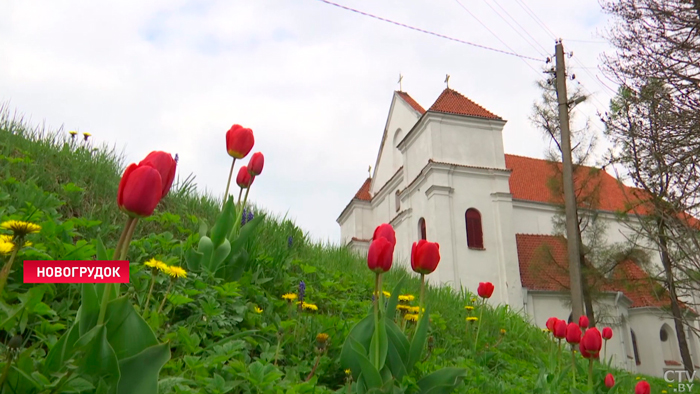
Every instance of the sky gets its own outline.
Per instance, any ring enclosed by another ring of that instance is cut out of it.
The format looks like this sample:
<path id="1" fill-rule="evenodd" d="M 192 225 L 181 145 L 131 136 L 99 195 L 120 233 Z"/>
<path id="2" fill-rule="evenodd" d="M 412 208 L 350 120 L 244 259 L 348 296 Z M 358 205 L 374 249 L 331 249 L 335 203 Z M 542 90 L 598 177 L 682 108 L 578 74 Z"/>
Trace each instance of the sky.
<path id="1" fill-rule="evenodd" d="M 48 130 L 90 132 L 95 144 L 107 144 L 124 153 L 126 163 L 137 162 L 155 149 L 179 155 L 178 176 L 183 179 L 193 173 L 198 190 L 222 197 L 232 159 L 226 154 L 225 133 L 234 123 L 253 129 L 256 141 L 253 151 L 265 154 L 265 168 L 251 189 L 250 200 L 274 214 L 291 218 L 315 240 L 339 243 L 340 229 L 336 219 L 367 177 L 368 166 L 374 166 L 394 90 L 398 90 L 398 76 L 403 75 L 402 88 L 427 109 L 445 88 L 445 74 L 450 74 L 450 87 L 508 121 L 503 131 L 505 153 L 544 158 L 550 144 L 528 119 L 540 93 L 534 82 L 544 77 L 545 58 L 554 56 L 555 38 L 562 38 L 574 78 L 568 88 L 580 87 L 592 97 L 577 109 L 582 120 L 590 116 L 593 131 L 603 131 L 595 113 L 604 111 L 615 87 L 599 69 L 602 53 L 613 51 L 603 38 L 609 23 L 597 0 L 335 0 L 339 4 L 422 29 L 483 46 L 538 59 L 529 60 L 414 31 L 315 0 L 245 0 L 59 1 L 3 0 L 0 7 L 0 102 L 35 125 L 44 124 Z"/>

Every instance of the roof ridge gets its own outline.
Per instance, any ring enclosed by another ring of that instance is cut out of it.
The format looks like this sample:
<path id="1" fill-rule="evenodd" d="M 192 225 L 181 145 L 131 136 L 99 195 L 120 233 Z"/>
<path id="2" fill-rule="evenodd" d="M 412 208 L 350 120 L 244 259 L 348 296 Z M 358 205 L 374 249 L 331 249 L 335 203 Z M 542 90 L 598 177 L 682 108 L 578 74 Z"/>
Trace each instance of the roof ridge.
<path id="1" fill-rule="evenodd" d="M 492 119 L 502 120 L 502 118 L 489 111 L 479 104 L 453 89 L 445 88 L 440 95 L 428 110 L 428 111 L 446 113 Z"/>
<path id="2" fill-rule="evenodd" d="M 399 90 L 398 90 L 394 92 L 396 93 L 411 107 L 422 115 L 427 111 L 411 96 L 406 92 Z"/>

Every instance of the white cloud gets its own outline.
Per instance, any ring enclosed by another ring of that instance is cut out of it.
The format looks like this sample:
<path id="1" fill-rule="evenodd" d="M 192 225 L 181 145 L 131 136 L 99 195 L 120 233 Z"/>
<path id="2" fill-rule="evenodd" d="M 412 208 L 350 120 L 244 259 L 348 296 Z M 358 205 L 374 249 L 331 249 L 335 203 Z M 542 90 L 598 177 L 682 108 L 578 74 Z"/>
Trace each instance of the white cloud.
<path id="1" fill-rule="evenodd" d="M 527 119 L 538 92 L 534 85 L 543 63 L 527 61 L 536 71 L 517 58 L 418 33 L 313 0 L 213 1 L 90 2 L 82 1 L 47 2 L 10 0 L 0 5 L 0 102 L 10 101 L 11 107 L 51 126 L 91 132 L 96 140 L 124 147 L 129 161 L 136 161 L 156 149 L 180 154 L 180 176 L 194 172 L 200 187 L 222 195 L 231 162 L 224 149 L 224 132 L 235 122 L 254 129 L 257 150 L 266 154 L 266 168 L 250 193 L 258 205 L 292 217 L 316 238 L 337 240 L 340 234 L 335 220 L 365 178 L 367 166 L 374 163 L 398 73 L 404 74 L 404 89 L 427 109 L 443 89 L 444 74 L 451 74 L 450 86 L 509 121 L 504 130 L 505 149 L 510 153 L 542 157 L 547 143 Z M 344 5 L 454 37 L 497 48 L 508 50 L 454 1 L 415 0 L 387 1 L 337 0 Z M 539 58 L 554 52 L 554 40 L 513 0 L 487 0 L 462 3 L 516 52 Z M 592 35 L 606 23 L 596 0 L 565 2 L 529 0 L 527 4 L 549 28 L 566 39 L 601 40 Z M 599 71 L 573 68 L 577 77 L 598 99 L 583 107 L 589 116 L 606 103 L 610 95 L 591 75 Z M 567 51 L 574 50 L 574 59 L 594 68 L 604 44 L 565 41 Z M 487 2 L 504 16 L 501 5 L 548 51 L 531 47 L 487 6 Z"/>

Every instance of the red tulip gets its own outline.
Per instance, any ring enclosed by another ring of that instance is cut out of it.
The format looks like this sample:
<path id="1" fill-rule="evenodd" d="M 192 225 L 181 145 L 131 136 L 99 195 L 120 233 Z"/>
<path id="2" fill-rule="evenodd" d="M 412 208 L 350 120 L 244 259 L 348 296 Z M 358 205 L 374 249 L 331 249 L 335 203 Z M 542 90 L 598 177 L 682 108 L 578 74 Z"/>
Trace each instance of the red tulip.
<path id="1" fill-rule="evenodd" d="M 385 223 L 378 226 L 375 230 L 372 239 L 375 240 L 379 237 L 384 237 L 394 246 L 396 245 L 396 241 L 395 232 L 392 226 Z"/>
<path id="2" fill-rule="evenodd" d="M 582 334 L 580 327 L 575 323 L 574 324 L 573 322 L 568 324 L 566 328 L 566 341 L 571 344 L 576 344 L 580 343 Z"/>
<path id="3" fill-rule="evenodd" d="M 649 394 L 651 393 L 651 389 L 650 384 L 646 381 L 641 381 L 639 382 L 638 382 L 635 388 L 635 394 Z"/>
<path id="4" fill-rule="evenodd" d="M 605 378 L 604 383 L 607 388 L 611 388 L 615 385 L 615 381 L 614 376 L 610 373 L 608 373 Z"/>
<path id="5" fill-rule="evenodd" d="M 118 189 L 117 203 L 119 208 L 130 216 L 135 217 L 146 217 L 151 215 L 162 197 L 163 185 L 162 179 L 158 170 L 149 165 L 143 165 L 131 164 L 126 169 L 121 179 Z"/>
<path id="6" fill-rule="evenodd" d="M 554 330 L 554 326 L 559 319 L 555 317 L 551 317 L 547 320 L 546 324 L 546 328 L 551 332 L 555 331 Z"/>
<path id="7" fill-rule="evenodd" d="M 559 320 L 555 323 L 553 333 L 554 333 L 554 337 L 560 339 L 566 338 L 567 330 L 567 326 L 566 321 L 563 320 Z"/>
<path id="8" fill-rule="evenodd" d="M 162 182 L 162 194 L 161 199 L 165 197 L 169 192 L 175 176 L 177 163 L 168 152 L 154 151 L 147 155 L 145 159 L 141 161 L 138 165 L 148 165 L 156 169 L 160 174 Z"/>
<path id="9" fill-rule="evenodd" d="M 376 273 L 383 273 L 389 271 L 392 265 L 394 247 L 385 237 L 380 237 L 371 242 L 368 252 L 367 262 L 369 269 Z"/>
<path id="10" fill-rule="evenodd" d="M 252 155 L 248 165 L 248 169 L 252 176 L 256 176 L 260 175 L 263 169 L 264 163 L 264 157 L 261 152 L 257 152 Z"/>
<path id="11" fill-rule="evenodd" d="M 579 326 L 584 329 L 588 328 L 589 324 L 589 320 L 587 316 L 583 315 L 579 317 Z"/>
<path id="12" fill-rule="evenodd" d="M 228 154 L 234 158 L 238 159 L 242 159 L 248 155 L 254 144 L 254 138 L 252 130 L 248 128 L 244 128 L 236 123 L 226 132 L 226 145 Z"/>
<path id="13" fill-rule="evenodd" d="M 477 291 L 479 296 L 486 299 L 491 297 L 494 290 L 494 285 L 490 282 L 480 282 Z"/>
<path id="14" fill-rule="evenodd" d="M 412 247 L 411 256 L 411 266 L 414 271 L 421 274 L 430 274 L 436 269 L 440 260 L 439 247 L 438 243 L 429 242 L 425 240 L 420 240 L 418 243 L 414 242 Z"/>
<path id="15" fill-rule="evenodd" d="M 239 170 L 239 172 L 236 179 L 238 186 L 245 189 L 250 187 L 253 181 L 253 178 L 248 171 L 247 167 L 246 166 L 242 166 Z"/>
<path id="16" fill-rule="evenodd" d="M 586 358 L 593 358 L 597 357 L 601 349 L 602 345 L 602 338 L 600 333 L 597 328 L 592 328 L 587 330 L 586 330 L 581 341 L 581 351 L 582 355 Z"/>
<path id="17" fill-rule="evenodd" d="M 602 331 L 602 338 L 606 340 L 608 340 L 612 338 L 613 334 L 613 332 L 611 328 L 609 327 L 604 327 Z"/>

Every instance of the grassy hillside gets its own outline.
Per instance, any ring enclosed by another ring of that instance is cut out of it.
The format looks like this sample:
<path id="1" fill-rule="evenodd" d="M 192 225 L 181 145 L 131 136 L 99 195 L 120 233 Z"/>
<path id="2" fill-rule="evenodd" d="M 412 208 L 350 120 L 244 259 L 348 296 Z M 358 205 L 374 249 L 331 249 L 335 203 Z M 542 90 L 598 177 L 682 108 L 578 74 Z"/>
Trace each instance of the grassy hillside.
<path id="1" fill-rule="evenodd" d="M 354 391 L 353 383 L 339 362 L 342 346 L 351 328 L 371 310 L 374 279 L 364 260 L 337 246 L 310 243 L 293 222 L 253 207 L 256 216 L 264 218 L 245 247 L 250 257 L 240 280 L 227 283 L 191 272 L 175 281 L 143 264 L 151 259 L 186 268 L 185 255 L 198 244 L 203 230 L 213 224 L 220 212 L 220 201 L 196 194 L 192 178 L 178 180 L 151 217 L 139 221 L 127 257 L 131 263 L 129 284 L 120 289 L 152 329 L 159 342 L 167 342 L 172 356 L 159 373 L 159 393 L 325 393 Z M 0 222 L 13 219 L 41 224 L 41 232 L 26 237 L 33 243 L 21 249 L 17 260 L 88 260 L 99 254 L 97 239 L 114 249 L 127 217 L 116 207 L 116 192 L 125 164 L 114 149 L 93 146 L 79 135 L 73 140 L 66 131 L 49 132 L 29 126 L 1 111 L 0 116 Z M 444 367 L 462 367 L 468 371 L 455 393 L 571 393 L 571 356 L 566 346 L 560 357 L 551 335 L 527 323 L 521 316 L 505 307 L 481 307 L 473 294 L 432 287 L 426 291 L 431 320 L 428 343 L 414 372 L 401 383 L 407 393 L 417 377 Z M 0 340 L 3 351 L 0 393 L 101 392 L 99 382 L 82 375 L 81 353 L 51 371 L 47 356 L 74 322 L 78 308 L 86 297 L 78 285 L 60 284 L 31 285 L 22 283 L 22 263 L 16 263 L 0 302 Z M 611 392 L 632 393 L 639 377 L 594 363 L 594 382 L 599 392 L 608 392 L 602 384 L 605 374 L 612 371 L 618 383 Z M 402 276 L 409 276 L 402 293 L 417 296 L 411 305 L 417 305 L 420 281 L 396 263 L 384 280 L 384 290 L 391 291 Z M 285 293 L 297 293 L 301 282 L 305 284 L 305 301 L 318 306 L 316 311 L 302 311 L 281 298 Z M 577 354 L 577 388 L 586 388 L 588 363 Z M 654 394 L 671 389 L 663 381 L 643 377 L 651 382 Z M 398 323 L 409 337 L 415 335 L 415 323 L 398 319 Z M 327 344 L 316 342 L 319 333 L 329 334 Z M 465 321 L 468 316 L 481 317 L 478 322 Z M 478 324 L 480 341 L 474 343 Z M 3 264 L 9 257 L 0 255 Z"/>

